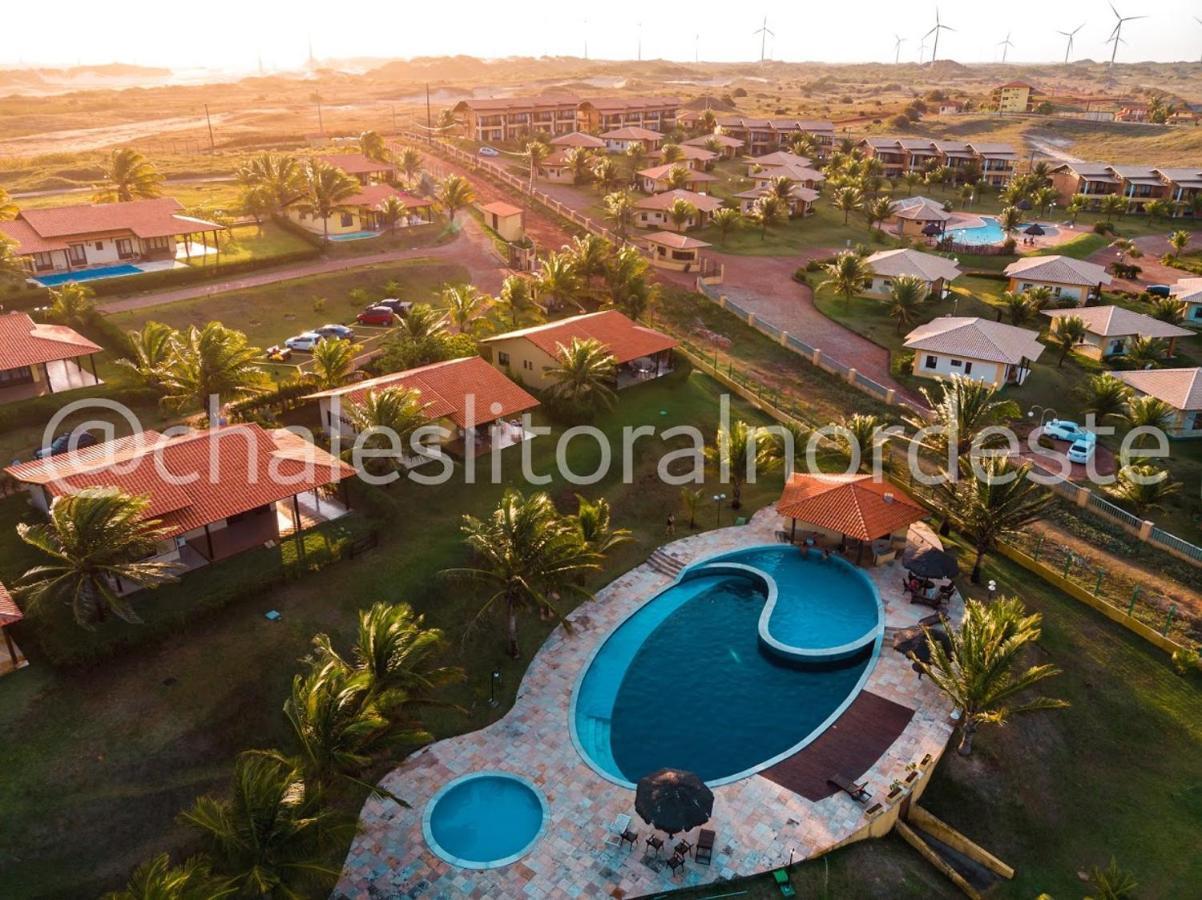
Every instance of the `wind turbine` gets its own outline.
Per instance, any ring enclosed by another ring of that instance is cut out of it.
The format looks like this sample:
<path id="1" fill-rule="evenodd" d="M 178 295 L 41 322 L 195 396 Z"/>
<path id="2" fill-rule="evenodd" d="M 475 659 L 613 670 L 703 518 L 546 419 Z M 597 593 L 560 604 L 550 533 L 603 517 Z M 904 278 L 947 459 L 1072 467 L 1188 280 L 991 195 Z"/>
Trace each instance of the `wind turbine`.
<path id="1" fill-rule="evenodd" d="M 1057 33 L 1067 38 L 1066 51 L 1064 61 L 1066 65 L 1068 63 L 1073 48 L 1074 36 L 1083 28 L 1085 23 L 1070 31 L 1058 31 Z"/>
<path id="2" fill-rule="evenodd" d="M 700 36 L 699 34 L 695 34 L 695 63 L 699 63 L 699 40 Z"/>
<path id="3" fill-rule="evenodd" d="M 1006 63 L 1008 49 L 1013 46 L 1014 46 L 1010 39 L 1010 32 L 1008 32 L 1005 39 L 997 45 L 1002 47 L 1002 64 Z"/>
<path id="4" fill-rule="evenodd" d="M 642 40 L 642 30 L 643 24 L 640 20 L 638 24 L 638 33 L 637 56 L 637 60 L 641 62 Z"/>
<path id="5" fill-rule="evenodd" d="M 752 33 L 753 35 L 758 34 L 761 36 L 761 53 L 760 62 L 765 62 L 766 40 L 767 35 L 775 37 L 774 32 L 769 29 L 767 25 L 767 19 L 765 14 L 763 21 L 762 27 Z"/>
<path id="6" fill-rule="evenodd" d="M 1110 62 L 1111 68 L 1114 63 L 1118 45 L 1122 42 L 1121 37 L 1121 28 L 1125 22 L 1146 18 L 1147 16 L 1137 16 L 1125 17 L 1120 14 L 1113 4 L 1109 4 L 1117 20 L 1115 27 L 1110 37 L 1107 42 L 1113 44 L 1112 54 Z"/>
<path id="7" fill-rule="evenodd" d="M 924 35 L 921 39 L 920 44 L 918 62 L 920 66 L 922 64 L 925 56 L 925 52 L 927 45 L 925 41 L 926 36 Z"/>
<path id="8" fill-rule="evenodd" d="M 944 30 L 951 31 L 955 31 L 955 29 L 949 26 L 942 25 L 940 19 L 938 7 L 936 7 L 936 22 L 933 28 L 924 35 L 924 39 L 934 34 L 934 41 L 932 49 L 932 56 L 930 61 L 933 66 L 937 58 L 938 43 L 940 32 Z"/>
<path id="9" fill-rule="evenodd" d="M 1194 20 L 1200 25 L 1202 25 L 1202 18 L 1196 17 L 1195 15 Z"/>
<path id="10" fill-rule="evenodd" d="M 905 41 L 905 39 L 895 34 L 895 64 L 900 63 L 900 50 L 902 45 Z"/>

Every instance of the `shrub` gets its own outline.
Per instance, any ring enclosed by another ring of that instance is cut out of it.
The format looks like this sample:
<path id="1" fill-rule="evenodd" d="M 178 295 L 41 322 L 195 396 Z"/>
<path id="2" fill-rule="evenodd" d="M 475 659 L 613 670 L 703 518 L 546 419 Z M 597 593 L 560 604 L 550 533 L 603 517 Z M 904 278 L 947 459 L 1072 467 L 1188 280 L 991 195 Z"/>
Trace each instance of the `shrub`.
<path id="1" fill-rule="evenodd" d="M 893 370 L 895 375 L 912 375 L 915 361 L 915 355 L 914 351 L 905 351 L 894 354 L 891 361 Z"/>
<path id="2" fill-rule="evenodd" d="M 793 272 L 792 279 L 796 282 L 802 284 L 808 284 L 807 274 L 808 268 L 803 266 L 798 268 Z"/>
<path id="3" fill-rule="evenodd" d="M 1014 253 L 1016 246 L 1016 241 L 1013 236 L 1009 236 L 1003 243 L 1003 250 L 1007 253 Z"/>
<path id="4" fill-rule="evenodd" d="M 889 118 L 888 123 L 891 128 L 902 129 L 909 127 L 910 123 L 909 117 L 903 113 L 900 113 Z"/>
<path id="5" fill-rule="evenodd" d="M 1099 221 L 1094 224 L 1093 229 L 1095 233 L 1104 235 L 1114 233 L 1115 230 L 1113 225 L 1104 221 Z"/>
<path id="6" fill-rule="evenodd" d="M 817 259 L 812 259 L 807 262 L 804 267 L 805 272 L 810 273 L 815 273 L 821 271 L 823 267 L 823 262 Z"/>

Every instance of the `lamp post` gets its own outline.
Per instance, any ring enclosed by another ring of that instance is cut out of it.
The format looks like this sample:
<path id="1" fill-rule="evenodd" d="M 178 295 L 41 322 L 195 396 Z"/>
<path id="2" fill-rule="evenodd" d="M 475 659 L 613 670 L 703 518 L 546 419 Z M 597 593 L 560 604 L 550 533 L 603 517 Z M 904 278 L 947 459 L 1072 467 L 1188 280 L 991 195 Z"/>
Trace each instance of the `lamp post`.
<path id="1" fill-rule="evenodd" d="M 1056 412 L 1055 408 L 1042 406 L 1037 404 L 1032 406 L 1027 413 L 1028 418 L 1034 418 L 1036 409 L 1041 411 L 1039 418 L 1039 429 L 1045 425 L 1045 420 L 1048 413 L 1053 414 L 1053 418 L 1056 418 Z"/>
<path id="2" fill-rule="evenodd" d="M 997 583 L 995 579 L 990 579 L 987 586 L 988 590 L 988 598 L 990 602 L 993 602 L 995 598 L 997 587 Z"/>
<path id="3" fill-rule="evenodd" d="M 722 493 L 720 494 L 715 494 L 713 498 L 716 505 L 716 526 L 720 526 L 721 503 L 726 499 L 726 494 Z"/>
<path id="4" fill-rule="evenodd" d="M 495 670 L 491 673 L 490 682 L 490 690 L 489 707 L 496 708 L 499 703 L 496 695 L 497 689 L 501 681 L 501 671 Z"/>

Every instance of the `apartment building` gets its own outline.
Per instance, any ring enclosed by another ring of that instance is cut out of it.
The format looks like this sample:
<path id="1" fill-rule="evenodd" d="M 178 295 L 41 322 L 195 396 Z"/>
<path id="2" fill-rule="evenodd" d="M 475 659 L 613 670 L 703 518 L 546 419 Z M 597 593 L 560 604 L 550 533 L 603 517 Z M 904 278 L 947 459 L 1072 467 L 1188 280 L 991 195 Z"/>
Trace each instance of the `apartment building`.
<path id="1" fill-rule="evenodd" d="M 981 166 L 981 178 L 986 184 L 996 188 L 1005 185 L 1013 175 L 1019 159 L 1018 154 L 1011 145 L 999 143 L 983 143 L 971 142 L 969 146 Z"/>
<path id="2" fill-rule="evenodd" d="M 577 130 L 578 98 L 567 95 L 544 95 L 532 97 L 466 99 L 459 102 L 452 108 L 452 113 L 460 129 L 461 136 L 481 142 L 500 142 L 520 139 L 532 134 L 542 133 L 554 136 L 568 134 Z"/>
<path id="3" fill-rule="evenodd" d="M 753 156 L 760 156 L 788 146 L 803 133 L 813 136 L 817 145 L 819 160 L 828 156 L 835 140 L 835 129 L 832 122 L 825 120 L 760 119 L 731 116 L 720 116 L 717 120 L 719 133 L 742 140 L 746 151 Z"/>
<path id="4" fill-rule="evenodd" d="M 863 139 L 858 146 L 865 157 L 879 160 L 886 177 L 897 178 L 908 172 L 924 172 L 941 165 L 951 169 L 957 181 L 970 181 L 977 175 L 992 187 L 1001 187 L 1013 176 L 1018 160 L 1018 152 L 1009 144 L 993 143 L 936 142 L 931 140 L 873 136 Z"/>
<path id="5" fill-rule="evenodd" d="M 576 126 L 579 131 L 592 133 L 615 130 L 627 126 L 635 126 L 662 133 L 670 132 L 676 125 L 679 99 L 672 97 L 610 97 L 606 98 L 591 98 L 581 101 L 577 108 Z"/>
<path id="6" fill-rule="evenodd" d="M 1037 92 L 1035 88 L 1029 84 L 1021 81 L 1013 81 L 996 87 L 993 92 L 993 97 L 997 111 L 1004 113 L 1025 113 L 1032 109 Z"/>
<path id="7" fill-rule="evenodd" d="M 1110 166 L 1100 163 L 1086 162 L 1063 163 L 1051 170 L 1052 185 L 1063 203 L 1067 203 L 1075 195 L 1081 195 L 1094 200 L 1103 196 L 1119 193 L 1120 183 L 1119 179 Z"/>

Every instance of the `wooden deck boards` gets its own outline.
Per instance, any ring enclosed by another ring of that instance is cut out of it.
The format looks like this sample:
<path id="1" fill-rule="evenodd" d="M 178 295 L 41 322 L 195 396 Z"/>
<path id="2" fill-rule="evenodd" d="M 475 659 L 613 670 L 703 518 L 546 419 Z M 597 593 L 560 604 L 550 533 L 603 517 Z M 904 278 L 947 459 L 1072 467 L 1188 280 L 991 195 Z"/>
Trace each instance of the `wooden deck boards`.
<path id="1" fill-rule="evenodd" d="M 826 782 L 835 772 L 856 780 L 873 765 L 903 732 L 914 714 L 913 710 L 868 691 L 862 691 L 837 720 L 822 735 L 792 756 L 761 772 L 762 776 L 812 801 L 818 801 L 837 793 L 838 789 Z"/>

